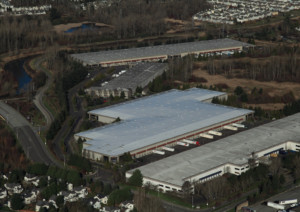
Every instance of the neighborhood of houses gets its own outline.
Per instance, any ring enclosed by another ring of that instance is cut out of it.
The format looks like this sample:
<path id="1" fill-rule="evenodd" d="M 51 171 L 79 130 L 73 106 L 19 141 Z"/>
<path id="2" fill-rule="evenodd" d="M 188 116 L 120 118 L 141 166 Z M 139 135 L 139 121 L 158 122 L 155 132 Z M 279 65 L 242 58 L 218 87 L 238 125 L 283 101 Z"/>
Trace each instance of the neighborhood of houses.
<path id="1" fill-rule="evenodd" d="M 0 0 L 0 15 L 3 15 L 7 13 L 9 14 L 16 15 L 43 15 L 53 7 L 50 5 L 46 5 L 27 7 L 13 7 L 15 6 L 11 4 L 9 0 Z"/>
<path id="2" fill-rule="evenodd" d="M 212 5 L 212 9 L 205 11 L 200 12 L 194 15 L 193 18 L 196 21 L 204 21 L 214 23 L 227 24 L 244 23 L 250 21 L 254 21 L 262 19 L 268 17 L 278 15 L 279 12 L 288 12 L 292 10 L 300 9 L 300 1 L 298 0 L 293 1 L 281 0 L 255 0 L 251 1 L 239 0 L 206 0 Z"/>
<path id="3" fill-rule="evenodd" d="M 57 195 L 52 195 L 48 200 L 42 199 L 39 196 L 42 190 L 41 188 L 38 188 L 41 177 L 30 174 L 27 173 L 24 177 L 22 183 L 5 183 L 3 187 L 0 187 L 0 203 L 1 203 L 11 209 L 12 205 L 11 197 L 15 194 L 20 194 L 22 198 L 25 205 L 31 205 L 34 211 L 41 211 L 44 207 L 44 209 L 48 209 L 51 207 L 58 209 L 57 200 L 59 196 L 63 197 L 64 204 L 68 202 L 75 202 L 81 200 L 85 201 L 89 205 L 95 209 L 102 212 L 122 212 L 120 211 L 129 212 L 134 209 L 134 205 L 132 201 L 125 201 L 120 203 L 119 207 L 111 206 L 107 206 L 109 196 L 100 194 L 94 195 L 96 196 L 89 195 L 90 189 L 87 187 L 81 185 L 81 186 L 74 187 L 72 183 L 67 183 L 67 190 L 58 192 Z M 8 177 L 4 174 L 0 175 L 3 180 L 7 181 Z M 49 183 L 51 178 L 49 175 L 47 178 Z"/>

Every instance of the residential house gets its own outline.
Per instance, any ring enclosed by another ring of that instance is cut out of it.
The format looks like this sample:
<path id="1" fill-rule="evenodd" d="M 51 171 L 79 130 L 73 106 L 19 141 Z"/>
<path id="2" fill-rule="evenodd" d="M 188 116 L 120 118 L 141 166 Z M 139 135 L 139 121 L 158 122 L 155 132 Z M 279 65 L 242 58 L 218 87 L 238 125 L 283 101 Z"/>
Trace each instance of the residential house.
<path id="1" fill-rule="evenodd" d="M 40 193 L 41 189 L 37 188 L 33 188 L 31 191 L 33 194 L 34 192 L 37 197 Z"/>
<path id="2" fill-rule="evenodd" d="M 42 208 L 49 209 L 49 207 L 50 207 L 48 202 L 44 200 L 41 201 L 40 199 L 36 204 L 35 209 L 35 211 L 40 211 L 41 209 Z"/>
<path id="3" fill-rule="evenodd" d="M 116 207 L 104 206 L 106 207 L 104 207 L 99 211 L 106 212 L 120 212 L 121 211 L 120 208 Z"/>
<path id="4" fill-rule="evenodd" d="M 39 184 L 40 178 L 39 176 L 36 176 L 32 174 L 26 173 L 26 175 L 24 177 L 24 182 L 26 183 L 30 183 L 36 186 L 40 185 Z"/>
<path id="5" fill-rule="evenodd" d="M 37 179 L 37 176 L 36 176 L 32 174 L 26 173 L 26 175 L 24 177 L 24 181 L 29 183 Z"/>
<path id="6" fill-rule="evenodd" d="M 120 206 L 121 207 L 125 209 L 125 212 L 129 212 L 133 210 L 134 209 L 134 205 L 132 201 L 125 201 L 121 203 Z"/>
<path id="7" fill-rule="evenodd" d="M 68 183 L 67 185 L 67 189 L 70 191 L 73 191 L 73 184 L 72 183 Z"/>
<path id="8" fill-rule="evenodd" d="M 52 195 L 49 199 L 48 201 L 49 205 L 53 205 L 57 210 L 58 208 L 58 207 L 56 203 L 57 196 L 56 195 Z"/>
<path id="9" fill-rule="evenodd" d="M 5 179 L 3 180 L 8 180 L 8 178 L 5 174 L 1 174 L 1 178 Z"/>
<path id="10" fill-rule="evenodd" d="M 79 187 L 76 187 L 73 189 L 75 193 L 76 193 L 79 198 L 85 198 L 88 194 L 87 188 L 82 186 L 77 186 Z"/>
<path id="11" fill-rule="evenodd" d="M 93 206 L 94 209 L 100 210 L 101 208 L 101 201 L 97 199 L 94 198 L 90 200 L 89 203 L 92 207 Z"/>
<path id="12" fill-rule="evenodd" d="M 7 191 L 6 190 L 1 188 L 0 191 L 0 199 L 3 199 L 7 197 Z"/>
<path id="13" fill-rule="evenodd" d="M 25 205 L 26 204 L 30 204 L 36 201 L 37 196 L 35 192 L 29 191 L 31 192 L 25 192 L 23 195 Z"/>
<path id="14" fill-rule="evenodd" d="M 62 191 L 57 195 L 62 195 L 64 197 L 64 201 L 67 202 L 74 202 L 78 200 L 78 198 L 76 192 L 70 191 Z"/>
<path id="15" fill-rule="evenodd" d="M 99 194 L 97 195 L 93 198 L 98 200 L 103 204 L 107 204 L 108 200 L 108 196 L 102 195 L 103 194 Z"/>
<path id="16" fill-rule="evenodd" d="M 20 184 L 16 183 L 8 183 L 4 184 L 4 186 L 7 190 L 9 194 L 20 194 L 23 190 L 22 186 Z"/>

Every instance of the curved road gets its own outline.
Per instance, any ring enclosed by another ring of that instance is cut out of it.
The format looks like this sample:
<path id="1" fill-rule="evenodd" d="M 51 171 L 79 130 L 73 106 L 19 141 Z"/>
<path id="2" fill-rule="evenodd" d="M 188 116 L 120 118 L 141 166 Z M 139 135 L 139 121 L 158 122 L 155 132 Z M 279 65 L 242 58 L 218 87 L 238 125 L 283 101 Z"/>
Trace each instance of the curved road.
<path id="1" fill-rule="evenodd" d="M 18 140 L 22 146 L 25 153 L 27 157 L 31 160 L 35 162 L 42 163 L 49 165 L 55 165 L 61 167 L 63 167 L 61 163 L 57 161 L 49 151 L 41 139 L 33 129 L 32 125 L 17 111 L 2 101 L 0 101 L 0 110 L 1 118 L 5 120 L 16 134 Z"/>
<path id="2" fill-rule="evenodd" d="M 47 79 L 46 83 L 43 87 L 38 90 L 33 101 L 33 102 L 35 105 L 41 112 L 46 119 L 47 124 L 46 127 L 48 129 L 53 121 L 54 121 L 54 118 L 51 112 L 47 109 L 42 100 L 44 94 L 49 87 L 53 82 L 53 78 L 47 71 L 42 68 L 41 64 L 43 61 L 43 57 L 40 56 L 35 59 L 33 65 L 35 67 L 31 67 L 34 69 L 38 71 L 42 71 L 43 72 L 47 75 Z"/>

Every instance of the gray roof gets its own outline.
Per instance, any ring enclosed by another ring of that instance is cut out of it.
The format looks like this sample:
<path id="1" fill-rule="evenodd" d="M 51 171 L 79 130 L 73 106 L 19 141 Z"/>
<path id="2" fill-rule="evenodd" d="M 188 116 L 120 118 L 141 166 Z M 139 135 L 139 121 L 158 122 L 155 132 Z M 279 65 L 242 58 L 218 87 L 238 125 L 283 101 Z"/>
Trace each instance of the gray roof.
<path id="1" fill-rule="evenodd" d="M 257 152 L 287 141 L 293 141 L 300 142 L 300 113 L 278 120 L 269 123 L 255 128 L 250 129 L 202 146 L 174 155 L 138 168 L 142 172 L 143 176 L 151 178 L 160 181 L 180 186 L 184 183 L 184 179 L 189 177 L 206 171 L 226 163 L 232 163 L 238 165 L 246 164 L 252 152 Z M 133 169 L 128 172 L 132 173 Z"/>
<path id="2" fill-rule="evenodd" d="M 146 58 L 164 56 L 171 56 L 203 51 L 211 51 L 223 48 L 235 48 L 243 46 L 253 46 L 253 45 L 246 43 L 234 40 L 227 38 L 223 39 L 209 40 L 202 41 L 174 44 L 144 47 L 127 49 L 103 51 L 86 53 L 73 54 L 70 56 L 89 65 L 94 65 L 102 63 L 117 61 L 138 59 L 141 58 Z"/>
<path id="3" fill-rule="evenodd" d="M 101 87 L 92 87 L 88 89 L 95 90 L 99 90 L 97 89 L 103 90 L 107 89 L 111 90 L 121 88 L 127 89 L 131 89 L 134 93 L 137 86 L 144 87 L 152 80 L 157 76 L 163 73 L 167 67 L 168 65 L 164 63 L 140 63 L 128 70 L 123 74 L 116 78 L 110 81 L 105 85 Z"/>
<path id="4" fill-rule="evenodd" d="M 174 90 L 146 97 L 120 104 L 95 110 L 88 112 L 91 114 L 96 114 L 115 118 L 119 117 L 122 121 L 76 134 L 78 136 L 88 139 L 85 143 L 90 144 L 85 149 L 101 153 L 105 155 L 116 156 L 150 145 L 203 128 L 228 120 L 251 113 L 253 111 L 229 107 L 225 106 L 202 102 L 204 100 L 212 98 L 216 96 L 225 95 L 225 93 L 203 89 L 193 88 L 186 91 Z"/>

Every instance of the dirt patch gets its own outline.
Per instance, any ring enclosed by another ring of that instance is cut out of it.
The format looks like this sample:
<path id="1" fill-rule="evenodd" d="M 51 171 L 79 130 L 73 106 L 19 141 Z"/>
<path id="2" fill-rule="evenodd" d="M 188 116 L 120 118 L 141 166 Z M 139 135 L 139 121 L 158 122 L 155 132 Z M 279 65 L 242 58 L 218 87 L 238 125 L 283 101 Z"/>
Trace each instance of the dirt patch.
<path id="1" fill-rule="evenodd" d="M 208 86 L 212 85 L 221 84 L 219 83 L 227 84 L 229 88 L 229 92 L 233 92 L 234 89 L 238 86 L 239 86 L 243 87 L 246 91 L 250 93 L 253 88 L 256 87 L 257 89 L 262 88 L 263 92 L 267 92 L 270 96 L 282 96 L 287 93 L 287 92 L 292 91 L 296 99 L 300 99 L 300 85 L 299 83 L 287 82 L 276 82 L 272 81 L 268 82 L 265 82 L 254 80 L 235 78 L 227 78 L 221 75 L 210 75 L 205 71 L 200 68 L 197 69 L 192 72 L 194 76 L 199 78 L 202 77 L 206 79 L 208 81 L 205 83 L 201 83 Z"/>
<path id="2" fill-rule="evenodd" d="M 243 105 L 246 107 L 250 107 L 251 106 L 252 108 L 259 107 L 265 110 L 277 110 L 284 109 L 282 108 L 286 105 L 283 103 L 270 103 L 266 104 L 247 104 Z"/>
<path id="3" fill-rule="evenodd" d="M 172 34 L 173 33 L 185 31 L 185 26 L 189 24 L 189 22 L 175 19 L 167 18 L 164 19 L 167 24 L 168 24 L 170 29 L 165 33 L 170 34 Z"/>

